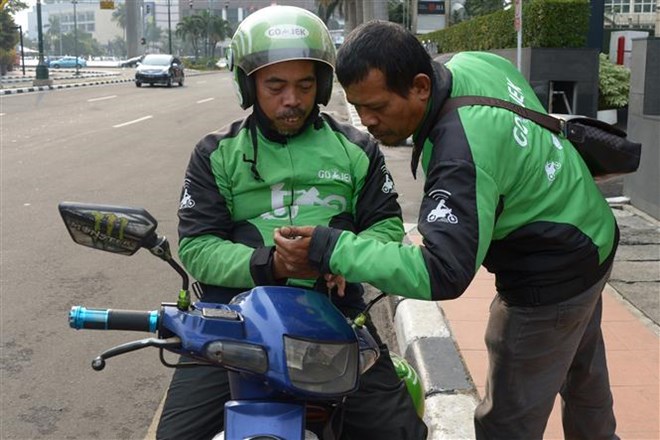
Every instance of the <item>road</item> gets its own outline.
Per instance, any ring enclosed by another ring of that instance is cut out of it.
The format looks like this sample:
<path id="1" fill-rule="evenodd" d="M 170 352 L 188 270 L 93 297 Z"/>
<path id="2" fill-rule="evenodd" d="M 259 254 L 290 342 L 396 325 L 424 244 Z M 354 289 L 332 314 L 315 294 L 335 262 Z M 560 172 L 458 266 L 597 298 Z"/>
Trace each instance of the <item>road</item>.
<path id="1" fill-rule="evenodd" d="M 238 106 L 228 72 L 188 77 L 184 88 L 137 87 L 129 83 L 0 96 L 0 178 L 1 232 L 0 259 L 1 413 L 0 439 L 145 439 L 164 395 L 173 371 L 160 365 L 157 350 L 144 350 L 109 360 L 103 373 L 91 370 L 90 361 L 104 350 L 121 343 L 149 336 L 142 333 L 77 331 L 68 328 L 67 315 L 72 305 L 146 310 L 156 309 L 161 302 L 174 300 L 180 284 L 177 273 L 145 251 L 128 258 L 79 247 L 69 238 L 56 207 L 62 200 L 146 207 L 159 221 L 159 232 L 169 238 L 176 253 L 176 212 L 183 175 L 192 147 L 203 135 L 245 115 Z M 397 184 L 406 222 L 415 222 L 422 182 L 408 179 L 409 148 L 383 148 Z M 371 310 L 383 338 L 395 349 L 394 336 L 386 301 L 382 301 Z M 328 109 L 340 117 L 346 108 L 337 85 Z"/>
<path id="2" fill-rule="evenodd" d="M 2 358 L 1 363 L 1 439 L 136 439 L 144 437 L 173 372 L 159 364 L 157 350 L 145 350 L 109 360 L 105 371 L 97 373 L 90 368 L 91 359 L 103 350 L 120 343 L 148 336 L 143 334 L 84 331 L 77 332 L 68 328 L 67 316 L 71 305 L 155 310 L 161 302 L 175 299 L 180 283 L 178 275 L 163 262 L 144 252 L 129 257 L 107 254 L 75 245 L 67 234 L 56 207 L 63 200 L 143 206 L 160 220 L 159 231 L 170 238 L 176 251 L 176 213 L 184 170 L 193 145 L 205 134 L 241 116 L 228 73 L 189 77 L 184 88 L 144 87 L 139 89 L 129 83 L 0 97 L 1 257 L 0 293 Z"/>

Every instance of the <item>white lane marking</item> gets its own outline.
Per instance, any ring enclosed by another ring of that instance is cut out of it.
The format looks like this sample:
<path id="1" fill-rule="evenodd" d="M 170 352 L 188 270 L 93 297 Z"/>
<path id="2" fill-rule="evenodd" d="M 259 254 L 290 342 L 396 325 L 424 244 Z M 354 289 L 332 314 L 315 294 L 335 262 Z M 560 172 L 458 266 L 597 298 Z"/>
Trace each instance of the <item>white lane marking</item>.
<path id="1" fill-rule="evenodd" d="M 105 100 L 112 99 L 117 97 L 117 95 L 108 95 L 110 96 L 106 96 L 97 98 L 88 99 L 87 101 L 89 102 L 93 102 Z"/>
<path id="2" fill-rule="evenodd" d="M 208 98 L 204 99 L 197 101 L 197 104 L 199 104 L 207 102 L 214 100 L 214 98 Z"/>
<path id="3" fill-rule="evenodd" d="M 0 116 L 2 116 L 6 115 L 6 113 L 0 113 Z"/>
<path id="4" fill-rule="evenodd" d="M 148 116 L 147 116 L 123 123 L 119 124 L 113 126 L 113 128 L 120 128 L 129 125 L 133 124 L 146 120 L 153 118 L 153 117 L 154 116 L 150 115 Z"/>

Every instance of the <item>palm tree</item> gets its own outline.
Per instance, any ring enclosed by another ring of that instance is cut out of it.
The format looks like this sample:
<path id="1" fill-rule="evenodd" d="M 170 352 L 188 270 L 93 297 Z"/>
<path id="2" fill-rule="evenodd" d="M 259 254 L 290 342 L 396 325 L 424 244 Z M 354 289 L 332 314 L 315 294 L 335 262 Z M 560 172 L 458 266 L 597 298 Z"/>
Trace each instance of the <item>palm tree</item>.
<path id="1" fill-rule="evenodd" d="M 205 29 L 203 21 L 199 15 L 190 15 L 182 18 L 180 22 L 176 26 L 175 34 L 184 41 L 187 41 L 191 43 L 196 60 L 198 56 L 198 51 L 199 39 Z"/>
<path id="2" fill-rule="evenodd" d="M 215 49 L 218 42 L 225 40 L 228 36 L 232 35 L 232 31 L 230 23 L 226 20 L 219 16 L 212 16 L 209 28 L 209 39 L 211 50 L 211 57 L 215 57 Z"/>
<path id="3" fill-rule="evenodd" d="M 111 20 L 118 24 L 123 31 L 124 39 L 126 38 L 126 25 L 127 27 L 126 18 L 126 5 L 123 3 L 117 3 L 115 9 L 112 14 Z"/>
<path id="4" fill-rule="evenodd" d="M 58 40 L 59 46 L 59 55 L 63 55 L 62 36 L 61 15 L 50 15 L 48 19 L 49 21 L 48 25 L 48 29 L 46 33 L 50 42 L 53 47 L 53 53 L 54 51 L 54 40 Z"/>

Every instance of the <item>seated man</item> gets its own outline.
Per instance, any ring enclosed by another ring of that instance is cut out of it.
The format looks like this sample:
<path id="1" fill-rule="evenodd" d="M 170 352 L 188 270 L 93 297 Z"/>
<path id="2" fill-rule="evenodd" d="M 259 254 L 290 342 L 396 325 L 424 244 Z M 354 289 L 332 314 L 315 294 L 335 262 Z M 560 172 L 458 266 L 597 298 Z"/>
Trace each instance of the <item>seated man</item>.
<path id="1" fill-rule="evenodd" d="M 329 32 L 320 19 L 307 11 L 294 7 L 272 6 L 252 14 L 240 25 L 232 40 L 230 62 L 241 105 L 244 109 L 253 106 L 253 113 L 222 131 L 205 136 L 194 150 L 187 169 L 179 212 L 180 257 L 187 270 L 204 286 L 203 301 L 227 303 L 234 295 L 259 285 L 291 285 L 327 291 L 325 280 L 295 280 L 274 255 L 273 231 L 283 226 L 312 224 L 340 228 L 382 241 L 400 241 L 404 235 L 400 207 L 380 150 L 372 138 L 319 112 L 318 104 L 327 104 L 332 88 L 335 51 Z M 381 345 L 381 359 L 361 378 L 360 389 L 346 399 L 342 439 L 426 439 L 427 429 L 418 416 L 404 384 L 397 376 L 385 345 Z M 196 367 L 175 370 L 156 435 L 161 439 L 208 439 L 223 429 L 223 405 L 230 397 L 226 371 L 216 367 Z M 362 285 L 347 284 L 344 298 L 334 297 L 333 301 L 344 314 L 352 317 L 364 308 Z M 289 29 L 296 31 L 285 38 L 281 34 Z M 331 279 L 331 283 L 343 285 L 343 279 Z"/>

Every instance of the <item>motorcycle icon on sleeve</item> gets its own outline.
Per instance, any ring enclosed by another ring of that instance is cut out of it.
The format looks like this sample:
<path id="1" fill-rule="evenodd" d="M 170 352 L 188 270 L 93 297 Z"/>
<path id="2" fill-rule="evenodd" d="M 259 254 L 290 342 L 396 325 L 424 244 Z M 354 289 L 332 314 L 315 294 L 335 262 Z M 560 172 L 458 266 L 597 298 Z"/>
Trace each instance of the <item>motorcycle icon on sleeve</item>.
<path id="1" fill-rule="evenodd" d="M 453 224 L 457 224 L 458 220 L 457 216 L 452 213 L 452 209 L 446 206 L 445 199 L 441 199 L 435 209 L 432 210 L 427 216 L 427 222 L 432 223 L 438 221 Z"/>

